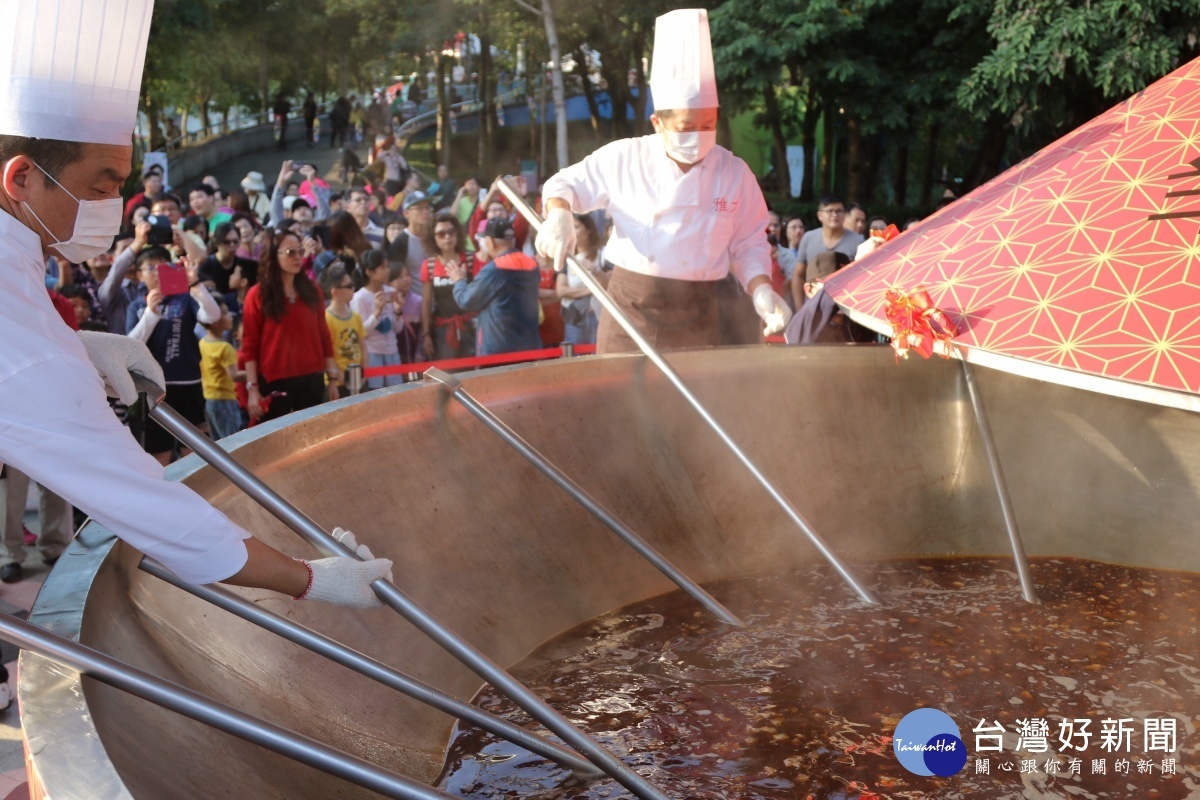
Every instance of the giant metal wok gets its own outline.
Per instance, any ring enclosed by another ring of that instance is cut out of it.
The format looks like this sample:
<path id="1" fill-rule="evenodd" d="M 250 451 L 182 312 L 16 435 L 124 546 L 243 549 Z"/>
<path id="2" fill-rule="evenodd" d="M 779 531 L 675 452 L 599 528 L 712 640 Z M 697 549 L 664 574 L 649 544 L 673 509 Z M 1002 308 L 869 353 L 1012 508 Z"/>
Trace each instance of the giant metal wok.
<path id="1" fill-rule="evenodd" d="M 395 563 L 396 584 L 500 664 L 514 664 L 543 641 L 593 616 L 675 587 L 436 386 L 417 385 L 361 396 L 285 418 L 226 440 L 238 459 L 327 528 L 346 526 Z M 929 554 L 1008 555 L 1008 540 L 960 366 L 955 362 L 895 363 L 889 347 L 739 348 L 675 353 L 669 360 L 715 415 L 868 585 L 876 559 Z M 667 382 L 642 356 L 615 356 L 486 371 L 465 377 L 463 386 L 695 579 L 700 581 L 785 570 L 819 560 L 816 551 Z M 421 781 L 437 777 L 453 720 L 216 609 L 136 568 L 141 555 L 92 522 L 80 535 L 45 582 L 30 619 L 160 676 Z M 1144 567 L 1200 569 L 1193 522 L 1200 517 L 1200 416 L 986 370 L 976 370 L 1028 553 L 1033 556 L 1077 556 Z M 371 793 L 137 699 L 26 651 L 21 657 L 19 695 L 32 779 L 51 798 L 360 797 Z M 387 609 L 357 612 L 240 589 L 246 597 L 465 699 L 480 687 L 480 679 Z M 194 456 L 170 471 L 243 525 L 291 555 L 314 556 L 313 550 Z"/>

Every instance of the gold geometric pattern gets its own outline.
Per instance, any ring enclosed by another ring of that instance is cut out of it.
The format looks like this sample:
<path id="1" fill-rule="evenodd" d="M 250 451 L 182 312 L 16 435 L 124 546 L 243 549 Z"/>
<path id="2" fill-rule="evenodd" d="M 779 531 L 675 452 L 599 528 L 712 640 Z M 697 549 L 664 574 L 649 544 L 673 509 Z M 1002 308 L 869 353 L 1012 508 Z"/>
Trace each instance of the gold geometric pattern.
<path id="1" fill-rule="evenodd" d="M 934 302 L 958 327 L 955 344 L 1111 378 L 1200 393 L 1200 62 L 1199 58 L 1049 146 L 830 278 L 824 288 L 841 305 L 883 321 L 886 289 L 909 290 L 925 284 Z"/>

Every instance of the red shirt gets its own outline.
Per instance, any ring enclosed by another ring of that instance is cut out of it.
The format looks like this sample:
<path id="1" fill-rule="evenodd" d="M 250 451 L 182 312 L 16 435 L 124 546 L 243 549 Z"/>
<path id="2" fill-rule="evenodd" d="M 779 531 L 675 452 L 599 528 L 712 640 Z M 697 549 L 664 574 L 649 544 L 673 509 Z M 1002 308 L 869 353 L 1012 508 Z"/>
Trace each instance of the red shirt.
<path id="1" fill-rule="evenodd" d="M 333 357 L 333 343 L 326 321 L 323 298 L 319 308 L 314 309 L 299 299 L 287 304 L 285 315 L 279 320 L 267 318 L 263 312 L 259 285 L 255 285 L 247 292 L 243 309 L 243 340 L 239 355 L 245 363 L 257 362 L 260 381 L 271 381 L 323 372 L 326 367 L 325 359 Z"/>
<path id="2" fill-rule="evenodd" d="M 65 323 L 73 330 L 78 331 L 79 329 L 78 319 L 73 305 L 70 300 L 57 291 L 49 288 L 48 292 L 55 309 L 60 315 Z"/>

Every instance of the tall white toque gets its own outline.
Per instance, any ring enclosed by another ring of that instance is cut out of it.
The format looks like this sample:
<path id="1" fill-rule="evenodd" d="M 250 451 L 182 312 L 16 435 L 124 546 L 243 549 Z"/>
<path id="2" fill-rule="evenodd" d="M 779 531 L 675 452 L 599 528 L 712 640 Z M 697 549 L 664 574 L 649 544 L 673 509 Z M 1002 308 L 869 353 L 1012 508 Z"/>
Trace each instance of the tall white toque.
<path id="1" fill-rule="evenodd" d="M 719 107 L 707 11 L 703 9 L 678 9 L 657 18 L 651 69 L 650 86 L 655 109 L 694 109 Z"/>
<path id="2" fill-rule="evenodd" d="M 0 134 L 102 144 L 129 145 L 132 140 L 154 0 L 0 0 Z"/>

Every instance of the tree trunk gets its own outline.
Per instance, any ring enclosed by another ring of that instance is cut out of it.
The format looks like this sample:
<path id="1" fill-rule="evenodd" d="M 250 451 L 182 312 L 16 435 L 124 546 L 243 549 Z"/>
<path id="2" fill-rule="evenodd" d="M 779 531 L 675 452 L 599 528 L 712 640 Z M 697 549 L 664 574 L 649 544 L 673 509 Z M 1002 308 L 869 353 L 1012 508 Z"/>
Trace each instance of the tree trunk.
<path id="1" fill-rule="evenodd" d="M 593 131 L 598 133 L 600 128 L 600 113 L 594 86 L 590 79 L 590 73 L 587 66 L 587 56 L 585 48 L 581 47 L 574 52 L 577 64 L 582 64 L 584 69 L 582 85 L 583 92 L 588 106 Z"/>
<path id="2" fill-rule="evenodd" d="M 865 205 L 865 200 L 863 196 L 863 163 L 864 158 L 862 138 L 860 123 L 856 116 L 851 115 L 847 117 L 848 143 L 847 152 L 848 186 L 847 196 L 849 202 Z"/>
<path id="3" fill-rule="evenodd" d="M 862 175 L 862 191 L 860 202 L 866 206 L 876 201 L 876 189 L 877 189 L 885 143 L 885 133 L 881 131 L 865 139 L 863 148 L 864 160 Z"/>
<path id="4" fill-rule="evenodd" d="M 539 70 L 539 107 L 540 111 L 539 122 L 539 176 L 549 176 L 547 152 L 547 115 L 546 77 L 543 70 Z"/>
<path id="5" fill-rule="evenodd" d="M 166 140 L 160 126 L 160 114 L 157 104 L 148 100 L 145 104 L 145 111 L 149 128 L 148 137 L 148 149 L 152 151 L 165 150 L 166 144 Z"/>
<path id="6" fill-rule="evenodd" d="M 566 110 L 565 91 L 561 62 L 561 53 L 552 0 L 541 0 L 542 13 L 550 56 L 553 96 L 556 119 L 556 153 L 557 169 L 562 170 L 570 164 L 568 148 L 568 123 Z"/>
<path id="7" fill-rule="evenodd" d="M 198 97 L 198 104 L 202 120 L 202 130 L 204 138 L 209 138 L 212 134 L 209 113 L 209 108 L 211 96 L 211 91 Z"/>
<path id="8" fill-rule="evenodd" d="M 802 142 L 804 150 L 805 168 L 802 175 L 801 201 L 810 202 L 816 198 L 815 189 L 815 175 L 816 171 L 814 161 L 817 140 L 816 131 L 821 111 L 817 101 L 816 94 L 810 86 L 808 95 L 803 123 Z"/>
<path id="9" fill-rule="evenodd" d="M 447 66 L 445 58 L 438 49 L 434 54 L 434 61 L 436 81 L 436 100 L 437 104 L 435 158 L 438 163 L 449 165 L 449 140 L 451 133 L 449 119 L 449 104 L 447 95 L 445 78 Z"/>
<path id="10" fill-rule="evenodd" d="M 932 202 L 932 195 L 939 150 L 942 123 L 940 118 L 935 117 L 932 121 L 928 141 L 928 148 L 922 176 L 922 183 L 919 203 L 922 209 L 930 209 Z"/>
<path id="11" fill-rule="evenodd" d="M 835 123 L 836 109 L 834 105 L 826 100 L 823 104 L 823 121 L 821 161 L 821 182 L 819 195 L 823 196 L 834 193 L 834 170 L 836 139 L 836 128 Z"/>
<path id="12" fill-rule="evenodd" d="M 605 134 L 611 138 L 618 138 L 627 134 L 632 130 L 628 125 L 628 112 L 629 98 L 624 70 L 614 68 L 610 66 L 607 70 L 602 70 L 612 108 L 609 129 Z"/>
<path id="13" fill-rule="evenodd" d="M 645 133 L 647 104 L 649 99 L 649 89 L 644 68 L 644 58 L 646 54 L 645 35 L 639 28 L 634 34 L 634 65 L 638 91 L 636 95 L 631 95 L 632 105 L 634 110 L 633 129 L 633 135 L 637 136 Z"/>
<path id="14" fill-rule="evenodd" d="M 984 126 L 984 136 L 977 149 L 971 164 L 964 176 L 965 182 L 963 189 L 964 193 L 980 185 L 998 173 L 998 167 L 1003 155 L 1010 129 L 1003 121 L 990 118 Z"/>
<path id="15" fill-rule="evenodd" d="M 908 172 L 910 147 L 909 142 L 910 132 L 905 131 L 904 137 L 895 151 L 895 157 L 893 179 L 893 184 L 896 204 L 902 206 L 907 205 Z"/>
<path id="16" fill-rule="evenodd" d="M 265 40 L 265 26 L 260 24 L 256 28 L 256 43 L 258 51 L 258 58 L 259 86 L 262 104 L 261 110 L 265 118 L 269 114 L 270 108 L 267 51 Z"/>
<path id="17" fill-rule="evenodd" d="M 492 132 L 490 107 L 491 103 L 490 82 L 491 59 L 490 54 L 490 38 L 488 34 L 488 17 L 487 6 L 483 5 L 480 14 L 480 31 L 478 35 L 480 43 L 480 54 L 477 72 L 478 76 L 478 92 L 481 105 L 478 112 L 478 152 L 477 156 L 478 166 L 478 173 L 485 182 L 491 183 L 490 143 Z"/>
<path id="18" fill-rule="evenodd" d="M 775 151 L 775 173 L 779 190 L 785 193 L 789 193 L 790 181 L 790 170 L 787 158 L 787 145 L 782 126 L 782 122 L 774 86 L 768 82 L 763 89 L 763 95 L 767 122 L 770 127 Z"/>
<path id="19" fill-rule="evenodd" d="M 532 156 L 538 152 L 538 127 L 537 123 L 538 113 L 534 93 L 534 72 L 533 68 L 534 60 L 531 56 L 531 47 L 527 46 L 523 48 L 523 72 L 525 79 L 526 100 L 529 111 L 529 133 L 530 139 L 529 152 Z M 541 171 L 542 166 L 539 162 L 539 179 L 545 178 Z"/>

